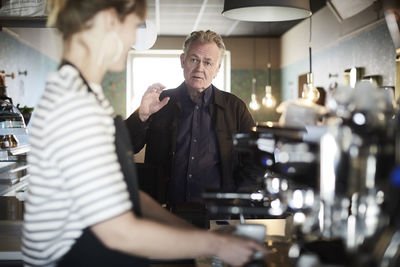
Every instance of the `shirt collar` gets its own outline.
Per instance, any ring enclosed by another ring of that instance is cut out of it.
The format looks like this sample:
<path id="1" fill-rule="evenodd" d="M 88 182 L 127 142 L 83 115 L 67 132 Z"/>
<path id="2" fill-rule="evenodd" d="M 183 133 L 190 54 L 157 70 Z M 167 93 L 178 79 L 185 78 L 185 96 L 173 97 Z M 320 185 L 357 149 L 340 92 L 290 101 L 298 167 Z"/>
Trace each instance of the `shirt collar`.
<path id="1" fill-rule="evenodd" d="M 213 100 L 213 87 L 211 84 L 209 87 L 204 90 L 201 94 L 202 102 L 205 106 L 209 105 Z M 187 86 L 184 84 L 182 85 L 184 85 L 181 92 L 184 99 L 188 99 L 192 102 L 193 102 L 190 97 Z"/>
<path id="2" fill-rule="evenodd" d="M 203 92 L 203 100 L 205 105 L 210 105 L 208 104 L 212 103 L 213 95 L 213 86 L 211 85 L 204 91 Z"/>

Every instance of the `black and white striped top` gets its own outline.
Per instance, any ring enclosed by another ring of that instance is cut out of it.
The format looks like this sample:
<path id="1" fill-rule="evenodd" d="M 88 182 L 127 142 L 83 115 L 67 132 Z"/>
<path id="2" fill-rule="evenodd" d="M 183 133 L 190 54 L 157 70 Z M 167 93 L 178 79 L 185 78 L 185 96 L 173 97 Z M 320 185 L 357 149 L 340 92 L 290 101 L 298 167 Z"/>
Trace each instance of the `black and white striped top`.
<path id="1" fill-rule="evenodd" d="M 23 258 L 26 265 L 54 266 L 57 260 L 61 258 L 71 247 L 80 236 L 83 229 L 123 213 L 131 209 L 128 192 L 122 175 L 115 150 L 114 139 L 115 130 L 112 116 L 113 110 L 109 103 L 105 98 L 100 86 L 90 86 L 98 98 L 89 91 L 76 69 L 69 65 L 64 65 L 60 70 L 48 77 L 45 91 L 35 110 L 31 123 L 30 137 L 31 151 L 28 156 L 30 168 L 29 188 L 25 203 L 25 208 L 22 246 Z"/>

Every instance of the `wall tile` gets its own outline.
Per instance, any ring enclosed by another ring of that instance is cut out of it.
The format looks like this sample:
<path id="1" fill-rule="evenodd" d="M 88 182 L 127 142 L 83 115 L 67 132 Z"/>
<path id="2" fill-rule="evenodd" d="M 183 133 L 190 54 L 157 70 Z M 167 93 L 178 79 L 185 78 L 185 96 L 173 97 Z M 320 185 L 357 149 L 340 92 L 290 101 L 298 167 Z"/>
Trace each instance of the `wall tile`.
<path id="1" fill-rule="evenodd" d="M 102 82 L 103 91 L 113 107 L 116 114 L 118 114 L 124 117 L 131 115 L 126 113 L 126 71 L 116 73 L 112 73 L 110 72 L 106 74 Z"/>
<path id="2" fill-rule="evenodd" d="M 383 22 L 356 34 L 350 36 L 323 50 L 313 53 L 312 58 L 312 63 L 314 75 L 315 85 L 322 87 L 326 90 L 335 82 L 339 85 L 344 84 L 344 70 L 353 67 L 361 67 L 365 69 L 365 75 L 378 75 L 382 76 L 382 85 L 394 86 L 395 82 L 395 51 L 394 46 L 385 22 Z M 284 100 L 297 98 L 298 82 L 298 76 L 309 72 L 309 66 L 308 57 L 297 62 L 282 69 L 282 79 L 281 87 L 283 91 L 281 96 Z M 329 74 L 339 75 L 337 77 L 329 78 Z"/>
<path id="3" fill-rule="evenodd" d="M 231 92 L 243 100 L 248 106 L 251 99 L 252 87 L 252 78 L 255 77 L 257 81 L 256 86 L 256 91 L 257 99 L 260 104 L 265 94 L 265 86 L 267 83 L 267 70 L 254 70 L 256 71 L 245 69 L 232 69 L 231 74 Z M 262 106 L 258 111 L 254 111 L 249 109 L 253 117 L 256 122 L 277 121 L 280 115 L 276 113 L 274 109 L 268 109 Z M 271 69 L 271 79 L 272 93 L 277 101 L 277 106 L 281 100 L 281 87 L 280 89 L 281 80 L 280 82 L 281 71 L 277 69 Z"/>
<path id="4" fill-rule="evenodd" d="M 4 32 L 0 32 L 0 70 L 4 70 L 7 73 L 14 73 L 16 79 L 6 78 L 7 86 L 7 95 L 13 99 L 14 105 L 20 104 L 22 106 L 26 105 L 31 107 L 36 105 L 44 90 L 46 77 L 47 77 L 48 73 L 56 70 L 58 63 L 29 46 L 22 43 L 14 37 Z M 23 75 L 18 75 L 18 71 L 24 71 L 27 70 L 27 76 Z"/>

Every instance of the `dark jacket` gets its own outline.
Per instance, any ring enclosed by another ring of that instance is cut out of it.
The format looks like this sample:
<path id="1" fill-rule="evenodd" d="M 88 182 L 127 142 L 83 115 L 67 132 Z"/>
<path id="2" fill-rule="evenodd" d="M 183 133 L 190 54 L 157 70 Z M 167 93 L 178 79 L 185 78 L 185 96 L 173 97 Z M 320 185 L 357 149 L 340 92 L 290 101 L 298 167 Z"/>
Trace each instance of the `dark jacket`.
<path id="1" fill-rule="evenodd" d="M 146 143 L 145 164 L 148 175 L 156 179 L 156 198 L 160 203 L 165 203 L 165 195 L 175 153 L 176 141 L 178 126 L 179 111 L 181 113 L 181 104 L 179 90 L 185 87 L 184 83 L 177 88 L 163 91 L 159 99 L 170 96 L 169 103 L 158 112 L 154 114 L 145 122 L 141 122 L 138 115 L 138 111 L 136 111 L 126 120 L 128 129 L 130 131 L 135 153 L 139 152 Z M 245 162 L 246 156 L 241 155 L 234 150 L 233 143 L 233 138 L 236 133 L 249 133 L 254 125 L 254 121 L 244 102 L 234 95 L 220 90 L 213 86 L 214 96 L 214 103 L 210 105 L 210 112 L 218 142 L 221 162 L 222 184 L 221 190 L 226 191 L 235 191 L 240 186 L 253 185 L 256 183 L 257 175 L 252 169 L 254 168 L 250 162 Z"/>

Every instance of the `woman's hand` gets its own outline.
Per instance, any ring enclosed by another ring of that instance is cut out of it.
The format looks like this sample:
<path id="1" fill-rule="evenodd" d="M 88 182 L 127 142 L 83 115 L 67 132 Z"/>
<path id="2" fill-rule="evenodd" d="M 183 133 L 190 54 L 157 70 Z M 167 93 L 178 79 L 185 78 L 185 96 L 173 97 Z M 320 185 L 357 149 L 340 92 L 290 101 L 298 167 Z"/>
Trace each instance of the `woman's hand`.
<path id="1" fill-rule="evenodd" d="M 142 122 L 146 121 L 150 116 L 158 111 L 167 104 L 170 98 L 169 97 L 165 97 L 161 102 L 159 99 L 160 95 L 165 87 L 165 86 L 159 83 L 155 83 L 148 87 L 142 98 L 141 103 L 139 109 L 139 117 Z"/>
<path id="2" fill-rule="evenodd" d="M 256 253 L 259 255 L 266 255 L 267 251 L 265 247 L 257 242 L 249 239 L 228 235 L 223 234 L 219 234 L 219 243 L 216 249 L 216 256 L 223 261 L 233 266 L 241 266 L 250 261 Z"/>

